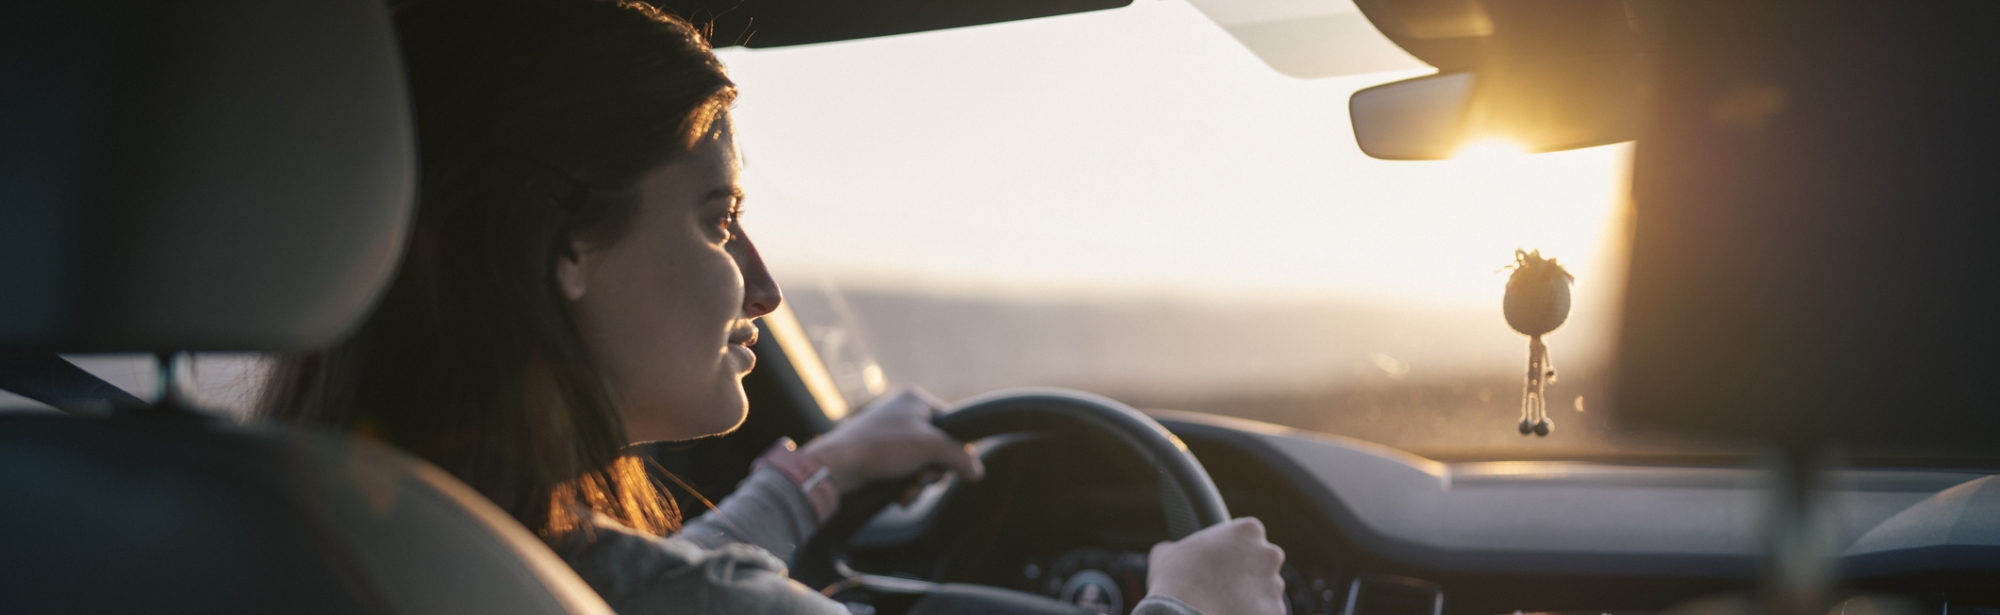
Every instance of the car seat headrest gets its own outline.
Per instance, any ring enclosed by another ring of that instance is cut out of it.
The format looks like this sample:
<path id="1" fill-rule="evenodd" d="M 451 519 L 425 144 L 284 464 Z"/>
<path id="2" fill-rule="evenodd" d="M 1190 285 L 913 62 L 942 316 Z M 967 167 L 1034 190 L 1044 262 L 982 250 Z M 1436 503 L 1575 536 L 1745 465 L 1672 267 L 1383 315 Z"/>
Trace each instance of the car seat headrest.
<path id="1" fill-rule="evenodd" d="M 393 273 L 411 216 L 416 178 L 410 113 L 391 23 L 381 0 L 114 0 L 110 1 L 26 0 L 9 4 L 0 28 L 0 211 L 0 351 L 120 352 L 170 350 L 283 350 L 327 343 L 363 316 Z"/>

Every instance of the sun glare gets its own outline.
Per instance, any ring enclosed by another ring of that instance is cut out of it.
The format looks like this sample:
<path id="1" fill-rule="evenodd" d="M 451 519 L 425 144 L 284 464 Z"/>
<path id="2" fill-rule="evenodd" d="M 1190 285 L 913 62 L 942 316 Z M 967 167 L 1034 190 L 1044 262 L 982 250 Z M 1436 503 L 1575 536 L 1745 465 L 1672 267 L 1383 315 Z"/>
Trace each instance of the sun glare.
<path id="1" fill-rule="evenodd" d="M 1518 144 L 1510 141 L 1498 139 L 1487 139 L 1473 142 L 1459 149 L 1453 156 L 1453 160 L 1492 160 L 1523 157 L 1530 154 Z"/>

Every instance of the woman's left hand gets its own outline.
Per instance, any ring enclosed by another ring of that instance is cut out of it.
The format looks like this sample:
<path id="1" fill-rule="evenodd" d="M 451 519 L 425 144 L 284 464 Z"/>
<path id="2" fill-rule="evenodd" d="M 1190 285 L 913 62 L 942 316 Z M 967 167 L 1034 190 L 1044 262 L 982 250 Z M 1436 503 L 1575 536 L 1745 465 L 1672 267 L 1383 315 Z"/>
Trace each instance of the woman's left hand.
<path id="1" fill-rule="evenodd" d="M 909 476 L 930 467 L 939 466 L 955 471 L 963 478 L 975 481 L 983 477 L 983 466 L 967 444 L 957 441 L 934 426 L 931 421 L 943 408 L 944 403 L 916 387 L 907 387 L 878 400 L 838 425 L 834 430 L 811 441 L 800 450 L 829 468 L 828 477 L 843 495 L 872 482 Z"/>

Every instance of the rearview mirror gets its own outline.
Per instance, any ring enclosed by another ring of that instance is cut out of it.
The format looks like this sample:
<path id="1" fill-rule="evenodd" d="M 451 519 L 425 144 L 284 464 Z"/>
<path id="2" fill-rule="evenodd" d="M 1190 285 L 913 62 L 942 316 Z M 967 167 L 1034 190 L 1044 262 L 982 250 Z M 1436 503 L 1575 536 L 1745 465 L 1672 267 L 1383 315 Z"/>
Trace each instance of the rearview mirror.
<path id="1" fill-rule="evenodd" d="M 1466 147 L 1489 141 L 1502 141 L 1529 153 L 1569 150 L 1636 139 L 1643 115 L 1649 62 L 1646 56 L 1580 57 L 1530 66 L 1497 66 L 1478 71 L 1427 76 L 1370 87 L 1354 94 L 1350 100 L 1350 115 L 1358 145 L 1370 157 L 1392 160 L 1439 160 L 1451 158 Z"/>
<path id="2" fill-rule="evenodd" d="M 1471 73 L 1457 73 L 1423 77 L 1376 86 L 1355 93 L 1350 100 L 1350 114 L 1356 141 L 1363 152 L 1374 158 L 1393 160 L 1437 160 L 1450 158 L 1464 146 L 1464 119 L 1472 96 L 1474 77 Z"/>

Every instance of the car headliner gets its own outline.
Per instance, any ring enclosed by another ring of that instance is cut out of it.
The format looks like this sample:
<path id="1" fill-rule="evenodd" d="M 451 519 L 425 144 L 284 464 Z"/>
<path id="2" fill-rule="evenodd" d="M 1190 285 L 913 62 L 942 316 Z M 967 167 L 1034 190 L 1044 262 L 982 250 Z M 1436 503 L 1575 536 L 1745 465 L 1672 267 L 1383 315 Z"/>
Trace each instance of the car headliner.
<path id="1" fill-rule="evenodd" d="M 919 0 L 652 0 L 652 4 L 710 29 L 710 39 L 719 47 L 738 45 L 759 48 L 820 43 L 979 25 L 1129 6 L 1131 0 L 985 0 L 942 2 Z"/>

